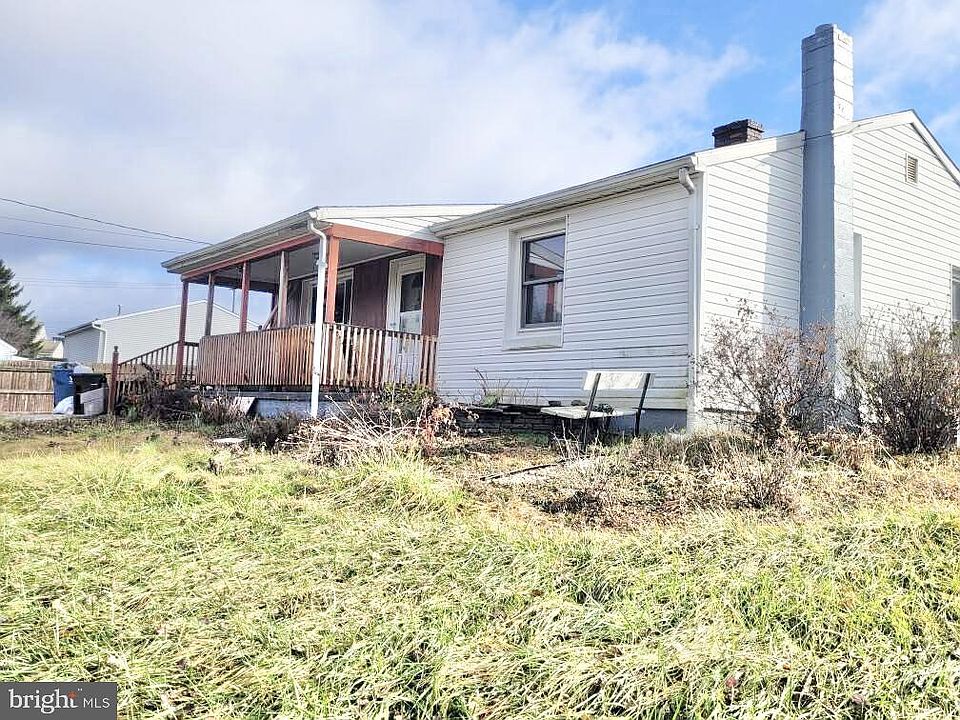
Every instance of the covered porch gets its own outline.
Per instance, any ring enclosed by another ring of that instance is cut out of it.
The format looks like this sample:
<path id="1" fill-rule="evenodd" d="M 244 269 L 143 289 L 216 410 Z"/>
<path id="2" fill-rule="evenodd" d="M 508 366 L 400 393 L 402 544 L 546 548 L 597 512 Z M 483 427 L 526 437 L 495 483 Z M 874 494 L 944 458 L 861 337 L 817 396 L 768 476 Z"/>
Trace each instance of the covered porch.
<path id="1" fill-rule="evenodd" d="M 181 375 L 184 359 L 187 304 L 192 291 L 202 288 L 207 300 L 206 327 L 197 349 L 195 381 L 202 385 L 265 391 L 302 391 L 316 385 L 325 390 L 375 389 L 392 384 L 434 387 L 443 246 L 419 227 L 425 220 L 395 227 L 381 218 L 365 218 L 360 207 L 345 217 L 324 218 L 318 210 L 302 214 L 165 263 L 167 269 L 180 274 L 183 283 L 176 374 Z M 238 294 L 239 320 L 236 333 L 211 335 L 211 325 L 216 288 L 229 288 Z M 269 315 L 255 330 L 250 322 L 251 296 L 269 297 Z"/>

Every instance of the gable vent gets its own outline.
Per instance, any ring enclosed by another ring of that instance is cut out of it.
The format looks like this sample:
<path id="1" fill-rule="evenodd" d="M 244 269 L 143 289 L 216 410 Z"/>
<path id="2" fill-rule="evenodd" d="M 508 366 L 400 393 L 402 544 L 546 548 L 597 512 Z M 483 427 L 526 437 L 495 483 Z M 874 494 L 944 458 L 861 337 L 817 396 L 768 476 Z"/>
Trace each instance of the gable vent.
<path id="1" fill-rule="evenodd" d="M 912 184 L 917 184 L 919 171 L 919 161 L 917 157 L 907 155 L 905 159 L 905 180 Z"/>

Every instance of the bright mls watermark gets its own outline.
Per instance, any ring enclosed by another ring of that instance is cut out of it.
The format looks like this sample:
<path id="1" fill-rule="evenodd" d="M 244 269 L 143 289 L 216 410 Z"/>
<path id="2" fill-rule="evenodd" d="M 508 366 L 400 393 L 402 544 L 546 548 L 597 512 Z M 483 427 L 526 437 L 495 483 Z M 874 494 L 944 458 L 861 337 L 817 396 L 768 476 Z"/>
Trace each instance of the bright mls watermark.
<path id="1" fill-rule="evenodd" d="M 117 684 L 106 682 L 0 682 L 0 718 L 12 720 L 27 720 L 37 718 L 63 718 L 67 720 L 117 720 Z"/>

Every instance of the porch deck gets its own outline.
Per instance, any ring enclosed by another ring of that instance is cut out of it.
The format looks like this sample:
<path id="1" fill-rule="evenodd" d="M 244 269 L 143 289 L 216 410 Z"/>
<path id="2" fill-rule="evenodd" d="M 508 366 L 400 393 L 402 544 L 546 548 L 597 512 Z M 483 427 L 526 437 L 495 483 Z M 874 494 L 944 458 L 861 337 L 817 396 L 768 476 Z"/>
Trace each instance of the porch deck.
<path id="1" fill-rule="evenodd" d="M 321 334 L 321 387 L 342 389 L 377 389 L 391 384 L 434 387 L 437 338 L 433 336 L 333 323 L 324 323 L 319 326 Z M 311 385 L 315 325 L 292 326 L 253 332 L 205 336 L 200 340 L 196 374 L 198 384 L 228 387 L 306 388 Z"/>

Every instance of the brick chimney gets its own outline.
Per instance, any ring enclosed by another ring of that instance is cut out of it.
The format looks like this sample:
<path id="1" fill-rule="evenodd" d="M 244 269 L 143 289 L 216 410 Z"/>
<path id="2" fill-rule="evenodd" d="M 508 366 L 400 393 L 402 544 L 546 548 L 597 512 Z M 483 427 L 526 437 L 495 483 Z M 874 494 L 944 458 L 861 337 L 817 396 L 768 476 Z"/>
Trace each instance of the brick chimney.
<path id="1" fill-rule="evenodd" d="M 757 140 L 762 138 L 764 129 L 760 123 L 751 119 L 742 119 L 713 129 L 714 144 L 715 148 Z"/>

